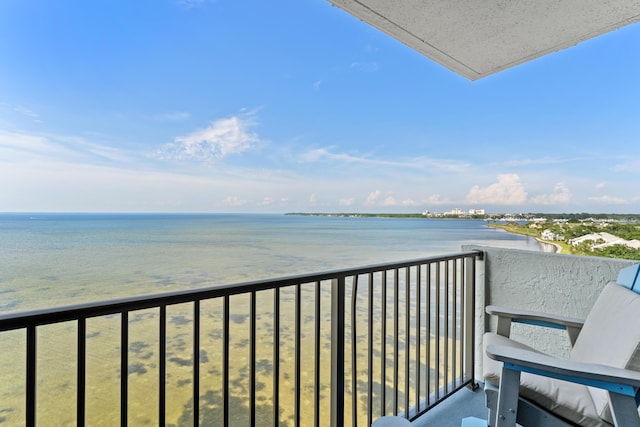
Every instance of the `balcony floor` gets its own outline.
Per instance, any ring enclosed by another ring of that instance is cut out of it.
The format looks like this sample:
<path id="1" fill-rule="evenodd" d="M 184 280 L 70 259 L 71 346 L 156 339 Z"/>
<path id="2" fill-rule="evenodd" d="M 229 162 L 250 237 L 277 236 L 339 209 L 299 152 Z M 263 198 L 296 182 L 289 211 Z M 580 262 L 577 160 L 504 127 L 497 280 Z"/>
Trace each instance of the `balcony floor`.
<path id="1" fill-rule="evenodd" d="M 487 420 L 487 409 L 485 405 L 485 396 L 482 385 L 475 391 L 471 391 L 469 388 L 464 388 L 454 394 L 421 417 L 413 422 L 414 427 L 431 427 L 435 426 L 442 427 L 460 427 L 463 419 L 467 417 L 475 417 Z"/>

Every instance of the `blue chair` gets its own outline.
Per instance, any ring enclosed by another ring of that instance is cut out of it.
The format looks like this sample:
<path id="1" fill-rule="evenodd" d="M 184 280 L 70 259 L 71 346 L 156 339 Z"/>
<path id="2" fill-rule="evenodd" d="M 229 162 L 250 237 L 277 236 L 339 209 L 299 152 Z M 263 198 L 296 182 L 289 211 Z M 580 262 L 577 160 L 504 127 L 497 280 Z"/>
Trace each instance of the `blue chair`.
<path id="1" fill-rule="evenodd" d="M 534 426 L 557 427 L 578 426 L 601 427 L 611 426 L 640 427 L 638 408 L 640 395 L 640 264 L 621 270 L 616 282 L 608 282 L 584 321 L 561 316 L 551 316 L 524 310 L 512 310 L 491 306 L 486 309 L 489 314 L 498 316 L 498 332 L 484 334 L 485 353 L 484 366 L 485 390 L 489 412 L 489 427 L 513 427 L 517 423 L 525 427 Z M 572 347 L 570 359 L 559 359 L 542 353 L 509 338 L 510 324 L 517 322 L 567 330 Z"/>

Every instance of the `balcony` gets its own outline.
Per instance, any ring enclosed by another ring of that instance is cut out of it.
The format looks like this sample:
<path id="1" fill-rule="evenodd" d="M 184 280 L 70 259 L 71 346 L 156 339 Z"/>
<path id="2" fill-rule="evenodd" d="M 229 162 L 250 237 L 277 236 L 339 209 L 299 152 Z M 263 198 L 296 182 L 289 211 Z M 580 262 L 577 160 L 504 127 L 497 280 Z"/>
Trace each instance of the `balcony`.
<path id="1" fill-rule="evenodd" d="M 420 426 L 444 419 L 451 425 L 459 425 L 462 417 L 483 414 L 483 393 L 469 391 L 480 376 L 482 332 L 496 327 L 484 313 L 484 305 L 495 304 L 532 308 L 584 318 L 604 284 L 632 261 L 469 246 L 459 254 L 292 277 L 0 316 L 0 369 L 5 380 L 0 389 L 0 425 L 162 425 L 367 426 L 379 416 L 400 414 Z M 565 355 L 570 348 L 561 333 L 546 338 L 523 326 L 512 331 L 518 339 L 552 354 Z"/>

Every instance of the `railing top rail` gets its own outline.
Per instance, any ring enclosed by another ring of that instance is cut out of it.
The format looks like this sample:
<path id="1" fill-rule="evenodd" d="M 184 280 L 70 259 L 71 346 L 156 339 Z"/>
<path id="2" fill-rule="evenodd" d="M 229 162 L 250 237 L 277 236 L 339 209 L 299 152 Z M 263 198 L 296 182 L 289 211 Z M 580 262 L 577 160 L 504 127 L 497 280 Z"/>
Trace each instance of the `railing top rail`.
<path id="1" fill-rule="evenodd" d="M 209 287 L 135 296 L 122 298 L 57 307 L 52 307 L 23 312 L 0 314 L 0 331 L 5 331 L 40 325 L 50 324 L 125 312 L 171 305 L 227 296 L 280 288 L 298 284 L 319 282 L 336 278 L 354 276 L 374 272 L 463 258 L 482 257 L 483 251 L 473 250 L 458 253 L 401 261 L 334 270 L 316 273 L 295 275 L 285 277 L 252 281 L 226 285 L 214 285 Z"/>

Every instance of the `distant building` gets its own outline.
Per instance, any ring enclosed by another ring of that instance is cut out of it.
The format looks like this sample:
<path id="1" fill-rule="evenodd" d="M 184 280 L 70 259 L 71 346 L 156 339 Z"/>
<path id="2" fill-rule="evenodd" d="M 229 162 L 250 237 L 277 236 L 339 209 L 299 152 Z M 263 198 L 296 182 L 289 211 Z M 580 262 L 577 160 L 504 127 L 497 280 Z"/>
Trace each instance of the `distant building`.
<path id="1" fill-rule="evenodd" d="M 635 249 L 640 249 L 640 241 L 636 239 L 632 239 L 634 240 L 628 241 L 624 244 Z"/>
<path id="2" fill-rule="evenodd" d="M 617 245 L 622 245 L 635 249 L 640 249 L 640 241 L 636 240 L 635 239 L 630 241 L 622 238 L 617 238 L 619 239 L 609 242 L 607 242 L 592 246 L 592 249 L 596 249 Z"/>
<path id="3" fill-rule="evenodd" d="M 547 229 L 541 233 L 541 237 L 543 240 L 558 241 L 563 241 L 564 239 L 564 235 L 553 233 L 551 230 Z"/>
<path id="4" fill-rule="evenodd" d="M 576 238 L 569 241 L 570 244 L 575 245 L 589 241 L 593 242 L 590 249 L 597 249 L 617 245 L 622 245 L 636 249 L 640 249 L 640 241 L 636 240 L 627 240 L 605 232 L 593 233 Z"/>
<path id="5" fill-rule="evenodd" d="M 451 210 L 441 213 L 435 212 L 431 212 L 428 210 L 423 211 L 422 215 L 426 217 L 436 217 L 455 216 L 460 217 L 467 218 L 471 216 L 482 216 L 486 215 L 485 209 L 470 209 L 469 211 L 465 211 L 459 208 L 455 208 Z"/>
<path id="6" fill-rule="evenodd" d="M 607 243 L 616 242 L 614 241 L 625 240 L 606 232 L 602 232 L 600 233 L 593 233 L 569 240 L 569 244 L 573 245 L 577 245 L 586 241 L 591 241 L 597 244 Z"/>
<path id="7" fill-rule="evenodd" d="M 458 208 L 455 208 L 450 211 L 443 213 L 446 215 L 465 215 L 466 213 L 462 210 Z"/>

